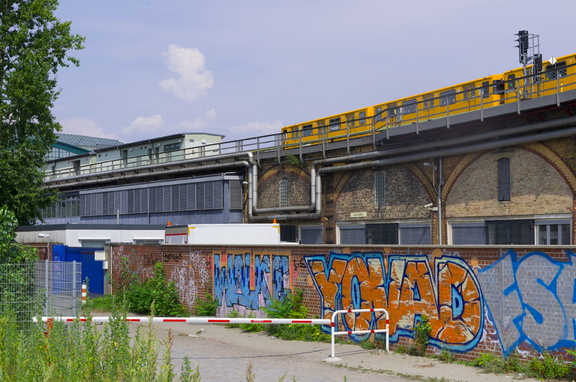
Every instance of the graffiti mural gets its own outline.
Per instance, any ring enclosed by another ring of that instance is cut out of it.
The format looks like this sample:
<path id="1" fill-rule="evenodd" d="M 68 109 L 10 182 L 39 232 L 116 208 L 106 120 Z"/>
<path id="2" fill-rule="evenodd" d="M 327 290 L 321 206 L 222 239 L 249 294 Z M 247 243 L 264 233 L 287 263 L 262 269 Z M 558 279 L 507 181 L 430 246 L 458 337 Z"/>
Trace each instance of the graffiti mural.
<path id="1" fill-rule="evenodd" d="M 496 262 L 484 269 L 479 270 L 478 275 L 483 287 L 483 293 L 504 354 L 509 355 L 523 342 L 530 344 L 538 351 L 559 349 L 565 347 L 574 347 L 576 338 L 576 275 L 575 254 L 568 250 L 566 261 L 558 261 L 541 252 L 532 252 L 519 259 L 515 251 L 509 250 Z"/>
<path id="2" fill-rule="evenodd" d="M 224 316 L 234 309 L 243 315 L 252 313 L 258 316 L 264 314 L 258 309 L 268 306 L 271 298 L 280 299 L 287 295 L 290 291 L 289 286 L 289 256 L 250 254 L 214 254 L 214 294 L 220 302 L 217 315 Z"/>
<path id="3" fill-rule="evenodd" d="M 186 260 L 181 254 L 176 255 L 164 254 L 163 259 L 164 263 L 172 261 L 174 264 L 169 275 L 169 281 L 174 283 L 179 292 L 181 302 L 190 307 L 195 304 L 200 289 L 205 287 L 210 281 L 209 274 L 209 267 L 205 257 L 199 252 L 191 252 Z"/>
<path id="4" fill-rule="evenodd" d="M 330 318 L 334 310 L 355 309 L 386 308 L 389 313 L 390 340 L 394 342 L 402 336 L 412 337 L 414 326 L 422 315 L 426 315 L 432 327 L 431 345 L 449 347 L 453 350 L 466 351 L 474 347 L 482 338 L 484 305 L 479 282 L 475 274 L 465 261 L 458 257 L 444 256 L 434 259 L 432 264 L 426 255 L 391 255 L 386 257 L 380 253 L 361 253 L 345 254 L 331 253 L 327 260 L 323 255 L 304 257 L 315 286 L 321 297 L 323 318 Z M 347 315 L 340 324 L 347 330 L 368 330 L 385 327 L 385 316 L 372 312 Z M 357 340 L 364 339 L 367 335 L 355 335 Z"/>

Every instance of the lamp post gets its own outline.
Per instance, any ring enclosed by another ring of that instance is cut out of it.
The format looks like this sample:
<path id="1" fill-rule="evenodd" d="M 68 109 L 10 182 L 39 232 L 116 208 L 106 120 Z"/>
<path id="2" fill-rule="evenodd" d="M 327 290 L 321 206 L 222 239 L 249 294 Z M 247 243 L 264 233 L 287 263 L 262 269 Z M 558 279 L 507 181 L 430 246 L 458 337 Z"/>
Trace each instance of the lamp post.
<path id="1" fill-rule="evenodd" d="M 39 233 L 38 236 L 39 237 L 43 239 L 47 239 L 47 249 L 46 256 L 47 254 L 46 260 L 50 260 L 50 235 L 46 233 Z"/>

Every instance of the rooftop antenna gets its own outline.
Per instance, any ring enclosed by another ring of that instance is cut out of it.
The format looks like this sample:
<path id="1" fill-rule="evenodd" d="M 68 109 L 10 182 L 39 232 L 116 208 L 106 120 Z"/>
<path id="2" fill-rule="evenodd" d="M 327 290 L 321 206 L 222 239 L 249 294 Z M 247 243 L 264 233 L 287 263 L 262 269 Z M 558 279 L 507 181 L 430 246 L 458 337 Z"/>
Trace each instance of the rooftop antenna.
<path id="1" fill-rule="evenodd" d="M 516 34 L 518 45 L 516 46 L 519 50 L 519 61 L 523 66 L 525 76 L 529 75 L 527 66 L 533 63 L 532 72 L 533 75 L 542 71 L 542 55 L 540 54 L 539 35 L 535 34 L 531 34 L 526 30 L 521 30 Z"/>

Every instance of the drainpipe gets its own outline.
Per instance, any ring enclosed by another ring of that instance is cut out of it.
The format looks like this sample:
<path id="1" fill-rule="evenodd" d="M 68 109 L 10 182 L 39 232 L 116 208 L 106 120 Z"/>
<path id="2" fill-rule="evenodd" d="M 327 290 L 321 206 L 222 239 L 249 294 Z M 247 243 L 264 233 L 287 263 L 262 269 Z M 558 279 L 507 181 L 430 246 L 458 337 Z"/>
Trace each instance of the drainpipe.
<path id="1" fill-rule="evenodd" d="M 438 234 L 438 245 L 442 245 L 443 241 L 442 240 L 442 189 L 444 181 L 443 174 L 443 159 L 441 155 L 438 159 L 438 175 L 437 204 Z"/>

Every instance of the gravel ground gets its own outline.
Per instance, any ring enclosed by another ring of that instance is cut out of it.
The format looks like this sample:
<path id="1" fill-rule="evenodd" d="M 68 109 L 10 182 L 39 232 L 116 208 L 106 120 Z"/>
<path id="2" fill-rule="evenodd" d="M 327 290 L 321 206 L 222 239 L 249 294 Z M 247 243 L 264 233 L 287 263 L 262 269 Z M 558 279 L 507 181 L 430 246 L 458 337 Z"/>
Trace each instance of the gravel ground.
<path id="1" fill-rule="evenodd" d="M 326 381 L 399 381 L 414 380 L 427 381 L 506 382 L 522 380 L 529 382 L 536 382 L 537 380 L 511 374 L 486 374 L 475 368 L 461 365 L 443 363 L 434 359 L 426 358 L 375 350 L 366 350 L 356 345 L 344 344 L 336 344 L 335 351 L 336 359 L 330 358 L 332 346 L 328 343 L 322 343 L 295 341 L 285 341 L 260 333 L 247 333 L 218 324 L 155 323 L 158 339 L 165 339 L 170 329 L 174 337 L 172 355 L 175 371 L 179 371 L 184 357 L 188 357 L 194 367 L 199 366 L 202 381 L 246 381 L 246 372 L 250 364 L 256 381 L 295 381 L 299 382 Z M 143 324 L 129 323 L 134 326 Z"/>

